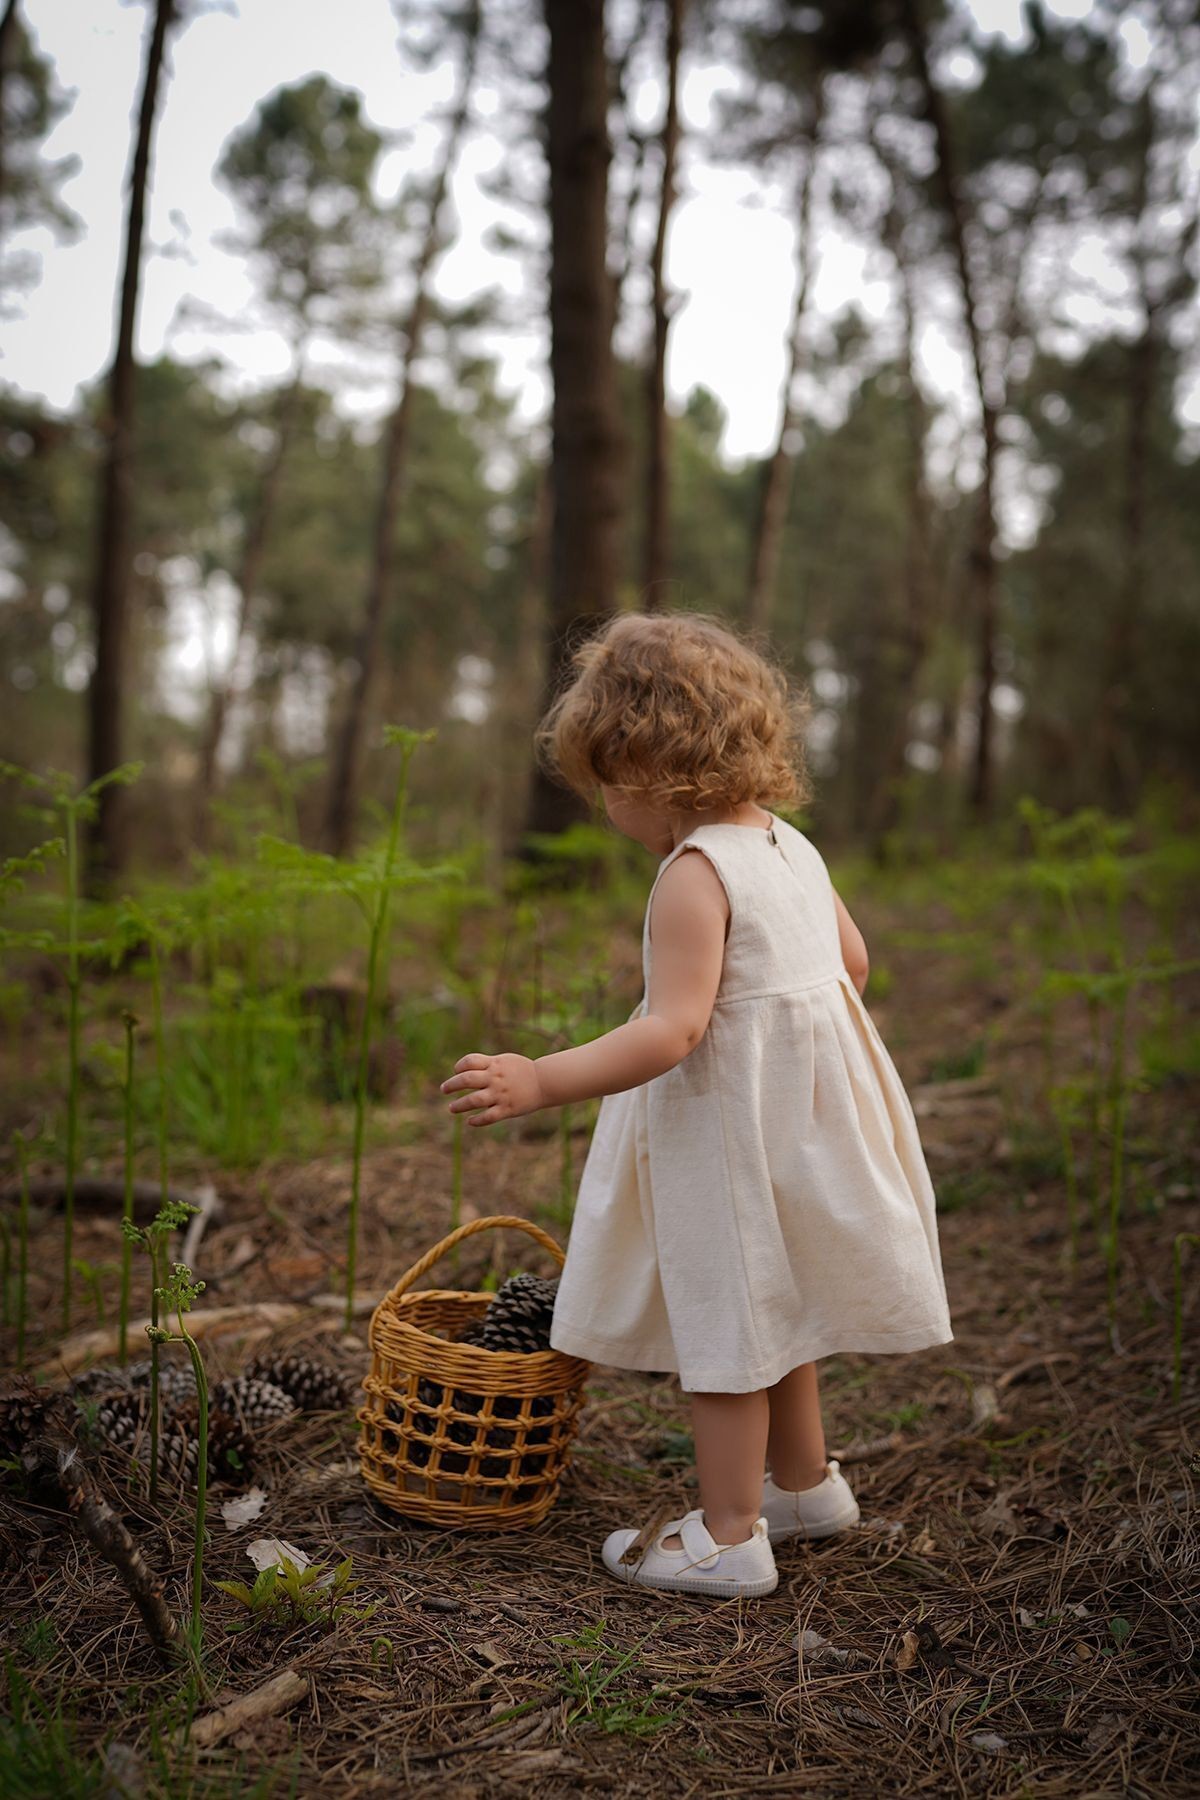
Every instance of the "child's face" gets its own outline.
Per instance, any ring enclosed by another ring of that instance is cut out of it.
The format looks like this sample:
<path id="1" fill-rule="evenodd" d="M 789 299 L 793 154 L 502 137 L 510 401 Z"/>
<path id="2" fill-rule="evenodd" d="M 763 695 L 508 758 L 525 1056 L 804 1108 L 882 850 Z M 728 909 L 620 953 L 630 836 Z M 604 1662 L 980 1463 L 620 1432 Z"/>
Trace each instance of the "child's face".
<path id="1" fill-rule="evenodd" d="M 655 854 L 664 855 L 673 847 L 673 833 L 671 823 L 666 814 L 661 811 L 602 784 L 601 791 L 609 820 L 616 830 L 636 841 Z"/>

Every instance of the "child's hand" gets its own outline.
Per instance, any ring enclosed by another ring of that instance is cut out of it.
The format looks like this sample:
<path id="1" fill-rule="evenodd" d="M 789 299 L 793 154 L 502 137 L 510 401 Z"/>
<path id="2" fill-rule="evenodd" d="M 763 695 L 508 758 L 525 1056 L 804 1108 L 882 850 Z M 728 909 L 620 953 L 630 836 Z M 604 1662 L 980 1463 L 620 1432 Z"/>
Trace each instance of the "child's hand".
<path id="1" fill-rule="evenodd" d="M 537 1111 L 546 1103 L 534 1060 L 512 1052 L 493 1055 L 470 1053 L 455 1063 L 455 1074 L 441 1084 L 440 1092 L 461 1094 L 448 1108 L 451 1113 L 470 1113 L 468 1123 L 476 1127 Z"/>

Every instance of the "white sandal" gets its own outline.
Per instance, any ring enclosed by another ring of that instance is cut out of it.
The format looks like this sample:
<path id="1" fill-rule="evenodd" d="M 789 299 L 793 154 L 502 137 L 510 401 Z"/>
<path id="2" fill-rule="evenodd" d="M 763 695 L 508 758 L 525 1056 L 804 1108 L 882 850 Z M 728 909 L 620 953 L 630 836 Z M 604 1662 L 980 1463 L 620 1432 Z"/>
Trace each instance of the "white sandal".
<path id="1" fill-rule="evenodd" d="M 624 1583 L 677 1591 L 710 1594 L 717 1597 L 758 1597 L 774 1591 L 779 1578 L 768 1536 L 768 1521 L 762 1516 L 755 1522 L 749 1540 L 733 1545 L 719 1545 L 704 1524 L 703 1510 L 698 1508 L 661 1526 L 644 1548 L 640 1547 L 644 1532 L 625 1528 L 611 1533 L 601 1549 L 605 1567 Z M 682 1543 L 679 1549 L 665 1549 L 662 1541 L 677 1533 Z"/>

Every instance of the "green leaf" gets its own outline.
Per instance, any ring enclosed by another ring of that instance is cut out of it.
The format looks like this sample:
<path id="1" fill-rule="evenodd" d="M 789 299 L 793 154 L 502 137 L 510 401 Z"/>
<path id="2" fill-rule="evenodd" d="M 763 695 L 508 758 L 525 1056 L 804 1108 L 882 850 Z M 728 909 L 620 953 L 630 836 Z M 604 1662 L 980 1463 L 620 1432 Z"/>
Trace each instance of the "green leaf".
<path id="1" fill-rule="evenodd" d="M 1108 1628 L 1115 1642 L 1119 1646 L 1123 1644 L 1131 1634 L 1133 1628 L 1129 1619 L 1122 1616 L 1115 1616 L 1108 1621 Z"/>
<path id="2" fill-rule="evenodd" d="M 259 1572 L 253 1585 L 251 1596 L 251 1604 L 256 1611 L 267 1607 L 274 1600 L 278 1577 L 278 1568 L 273 1565 Z"/>
<path id="3" fill-rule="evenodd" d="M 248 1608 L 253 1610 L 254 1604 L 254 1596 L 251 1590 L 246 1584 L 241 1582 L 216 1580 L 213 1585 Z"/>

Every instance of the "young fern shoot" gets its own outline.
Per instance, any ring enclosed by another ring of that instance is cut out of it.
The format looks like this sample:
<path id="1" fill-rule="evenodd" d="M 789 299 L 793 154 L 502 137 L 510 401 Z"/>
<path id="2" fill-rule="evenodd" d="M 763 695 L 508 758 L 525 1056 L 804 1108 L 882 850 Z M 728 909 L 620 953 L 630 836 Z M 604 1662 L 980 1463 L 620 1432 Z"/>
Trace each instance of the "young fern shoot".
<path id="1" fill-rule="evenodd" d="M 199 1346 L 186 1328 L 184 1318 L 205 1286 L 205 1282 L 194 1280 L 186 1264 L 177 1262 L 172 1265 L 172 1275 L 157 1291 L 157 1297 L 165 1309 L 175 1311 L 178 1330 L 174 1334 L 160 1326 L 151 1325 L 148 1330 L 153 1345 L 183 1341 L 190 1359 L 198 1397 L 197 1474 L 191 1608 L 191 1642 L 194 1655 L 199 1661 L 203 1632 L 201 1611 L 207 1499 L 209 1394 L 205 1367 Z"/>

